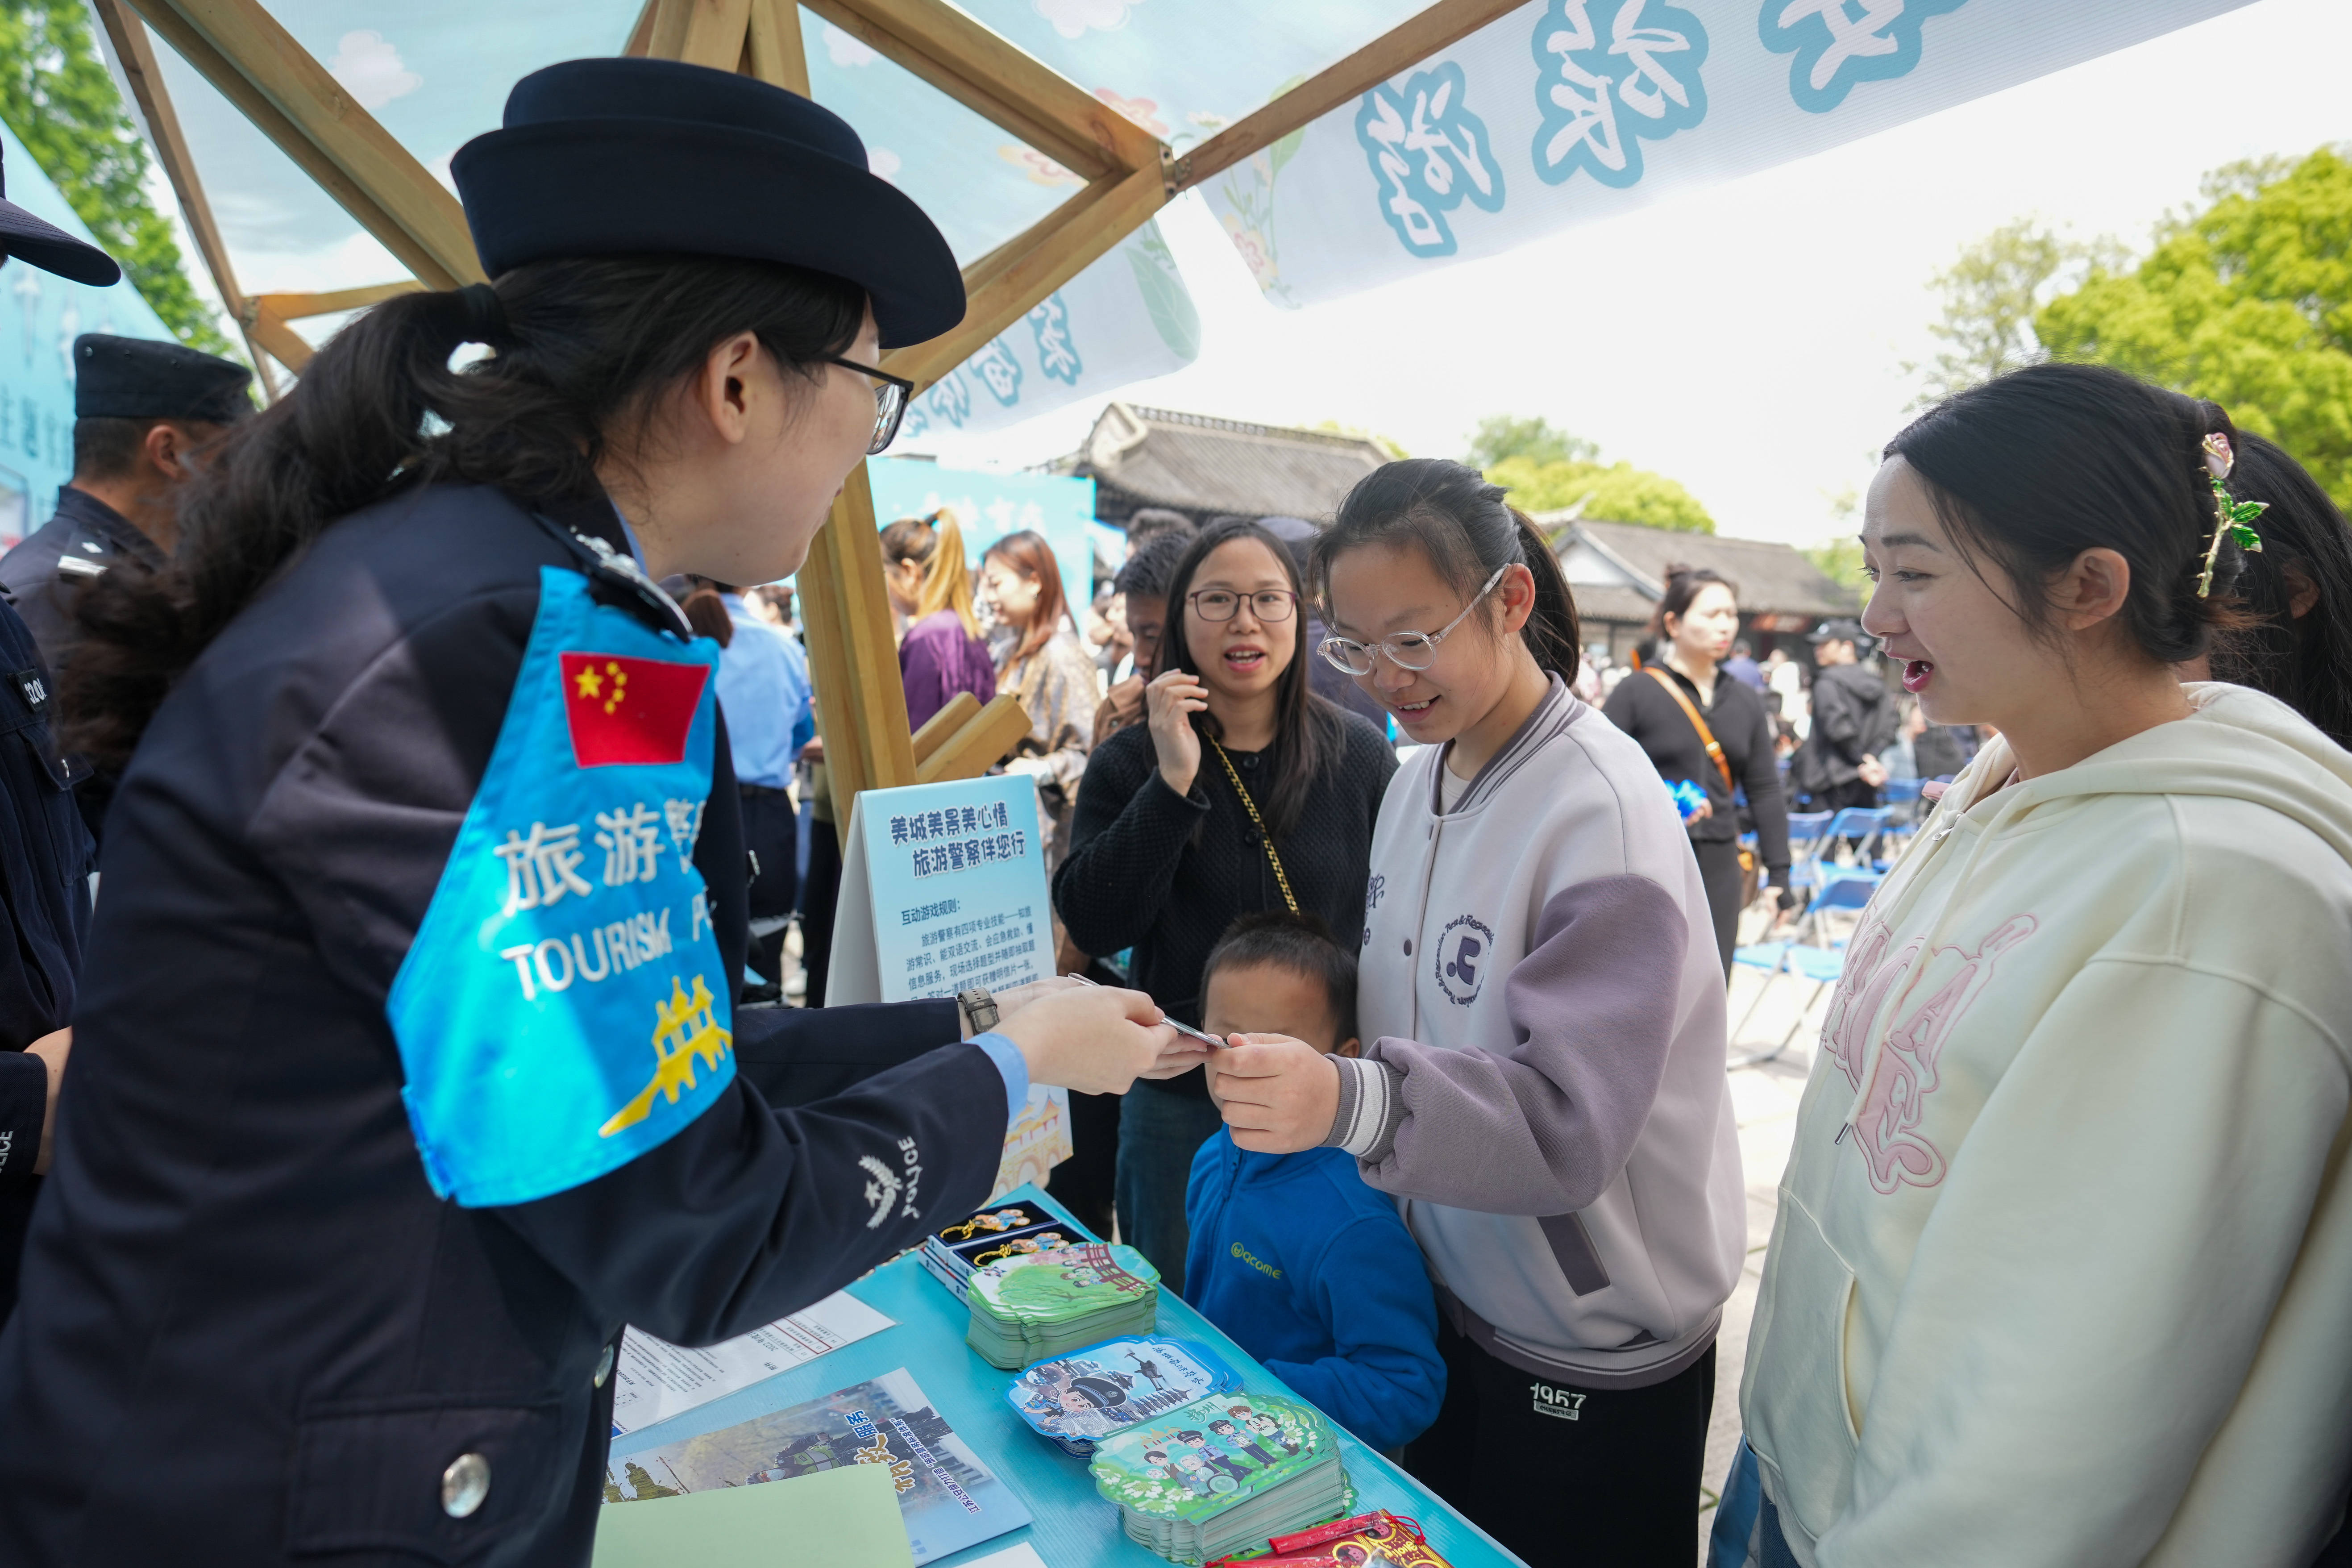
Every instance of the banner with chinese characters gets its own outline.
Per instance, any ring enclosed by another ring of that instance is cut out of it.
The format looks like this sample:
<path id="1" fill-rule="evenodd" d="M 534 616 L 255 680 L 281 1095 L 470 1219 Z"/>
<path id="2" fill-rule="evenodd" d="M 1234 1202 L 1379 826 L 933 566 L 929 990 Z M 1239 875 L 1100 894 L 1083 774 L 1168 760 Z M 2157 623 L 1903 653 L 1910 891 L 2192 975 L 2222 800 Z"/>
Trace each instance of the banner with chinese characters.
<path id="1" fill-rule="evenodd" d="M 980 433 L 1004 426 L 1082 399 L 1100 398 L 1129 384 L 1171 372 L 1193 362 L 1201 344 L 1198 313 L 1155 222 L 1148 222 L 914 401 L 906 416 L 899 441 L 910 447 L 944 433 Z"/>
<path id="2" fill-rule="evenodd" d="M 1536 0 L 1208 182 L 1201 188 L 1266 296 L 1286 308 L 1344 295 L 1460 258 L 1497 254 L 1553 232 L 1795 160 L 2234 9 L 2245 0 Z"/>
<path id="3" fill-rule="evenodd" d="M 950 997 L 975 986 L 996 992 L 1055 974 L 1055 948 L 1034 785 L 1025 775 L 1000 775 L 860 794 L 849 824 L 826 994 L 830 1005 Z M 1023 1111 L 1010 1121 L 996 1193 L 1028 1182 L 1044 1186 L 1052 1167 L 1072 1154 L 1067 1090 L 1033 1086 Z"/>

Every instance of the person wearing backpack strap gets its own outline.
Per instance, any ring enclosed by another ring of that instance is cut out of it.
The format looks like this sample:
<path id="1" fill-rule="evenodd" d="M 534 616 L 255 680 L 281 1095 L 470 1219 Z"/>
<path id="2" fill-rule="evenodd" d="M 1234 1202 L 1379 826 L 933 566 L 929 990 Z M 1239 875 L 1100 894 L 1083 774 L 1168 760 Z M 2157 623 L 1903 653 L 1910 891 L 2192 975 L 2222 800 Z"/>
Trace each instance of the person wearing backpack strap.
<path id="1" fill-rule="evenodd" d="M 1719 679 L 1719 662 L 1731 648 L 1739 617 L 1734 586 L 1709 569 L 1671 565 L 1652 631 L 1661 653 L 1638 675 L 1621 681 L 1602 710 L 1608 718 L 1637 742 L 1666 781 L 1688 780 L 1706 793 L 1706 802 L 1685 824 L 1703 878 L 1727 980 L 1733 959 L 1738 916 L 1759 890 L 1759 867 L 1780 893 L 1780 909 L 1790 908 L 1787 804 L 1775 756 L 1771 721 L 1759 694 L 1740 681 Z M 1752 852 L 1739 844 L 1743 814 L 1735 797 L 1736 785 L 1746 789 L 1745 817 L 1758 835 Z"/>

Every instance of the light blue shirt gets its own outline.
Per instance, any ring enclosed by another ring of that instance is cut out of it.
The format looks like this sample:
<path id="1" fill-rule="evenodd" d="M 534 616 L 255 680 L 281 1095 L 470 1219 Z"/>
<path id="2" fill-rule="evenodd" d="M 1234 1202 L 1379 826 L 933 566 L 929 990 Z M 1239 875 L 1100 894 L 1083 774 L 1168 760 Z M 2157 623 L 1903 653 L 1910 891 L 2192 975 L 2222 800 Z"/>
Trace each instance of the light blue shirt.
<path id="1" fill-rule="evenodd" d="M 1024 1056 L 1008 1037 L 992 1031 L 974 1037 L 971 1042 L 984 1050 L 997 1068 L 1004 1081 L 1008 1103 L 1008 1124 L 1021 1113 L 1030 1089 L 1030 1079 Z"/>
<path id="2" fill-rule="evenodd" d="M 813 695 L 803 650 L 793 639 L 758 618 L 736 594 L 722 596 L 734 627 L 734 637 L 723 652 L 718 676 L 718 694 L 725 715 L 737 777 L 742 782 L 772 788 L 787 787 L 797 755 L 814 731 Z"/>

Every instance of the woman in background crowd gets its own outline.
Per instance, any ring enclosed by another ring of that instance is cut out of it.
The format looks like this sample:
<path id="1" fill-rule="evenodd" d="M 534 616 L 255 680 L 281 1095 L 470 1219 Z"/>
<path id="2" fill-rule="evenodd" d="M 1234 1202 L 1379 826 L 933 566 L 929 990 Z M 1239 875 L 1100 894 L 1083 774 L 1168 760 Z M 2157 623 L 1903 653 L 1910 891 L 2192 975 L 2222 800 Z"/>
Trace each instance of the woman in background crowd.
<path id="1" fill-rule="evenodd" d="M 2231 488 L 2239 500 L 2268 504 L 2255 524 L 2265 548 L 2250 555 L 2233 592 L 2258 622 L 2217 635 L 2210 660 L 2190 660 L 2180 668 L 2183 680 L 2217 679 L 2263 690 L 2294 708 L 2339 745 L 2352 745 L 2352 536 L 2343 514 L 2310 474 L 2276 445 L 2258 436 L 2242 436 Z"/>
<path id="2" fill-rule="evenodd" d="M 1202 969 L 1210 950 L 1237 916 L 1286 909 L 1318 919 L 1344 941 L 1360 927 L 1373 823 L 1396 760 L 1380 730 L 1311 694 L 1299 578 L 1291 554 L 1256 522 L 1232 519 L 1192 539 L 1167 589 L 1170 612 L 1157 676 L 1148 689 L 1149 723 L 1121 729 L 1095 754 L 1079 803 L 1071 854 L 1054 881 L 1055 906 L 1078 946 L 1101 954 L 1133 948 L 1132 980 L 1179 1020 L 1200 1024 Z M 1188 1238 L 1183 1201 L 1193 1156 L 1222 1123 L 1202 1079 L 1189 1073 L 1126 1095 L 1120 1116 L 1116 1204 L 1121 1234 L 1181 1292 Z"/>
<path id="3" fill-rule="evenodd" d="M 1764 1485 L 1756 1559 L 1766 1564 L 2189 1565 L 2304 1568 L 2342 1515 L 2352 1382 L 2352 1200 L 2343 1152 L 2352 987 L 2352 757 L 2284 705 L 2225 684 L 2180 684 L 2175 671 L 2241 616 L 2231 595 L 2268 520 L 2224 524 L 2235 434 L 2223 410 L 2098 367 L 2046 363 L 1948 398 L 1895 437 L 1869 493 L 1862 543 L 1874 587 L 1864 617 L 1933 721 L 1995 730 L 1877 892 L 1853 937 L 1800 1115 L 1748 1344 L 1741 1411 Z"/>
<path id="4" fill-rule="evenodd" d="M 1041 834 L 1049 877 L 1069 849 L 1070 817 L 1093 741 L 1092 720 L 1101 692 L 1096 669 L 1069 621 L 1059 568 L 1045 539 L 1030 530 L 1005 536 L 990 547 L 982 561 L 981 594 L 1012 639 L 997 670 L 997 689 L 1017 696 L 1032 725 L 1005 770 L 1031 776 L 1038 788 Z"/>
<path id="5" fill-rule="evenodd" d="M 881 531 L 886 588 L 892 608 L 906 623 L 898 655 L 910 728 L 918 731 L 960 692 L 967 692 L 984 704 L 996 695 L 996 674 L 972 606 L 972 591 L 960 527 L 953 512 L 943 508 L 925 519 L 898 519 Z"/>
<path id="6" fill-rule="evenodd" d="M 1746 879 L 1759 858 L 1787 907 L 1790 857 L 1786 803 L 1780 777 L 1771 723 L 1759 691 L 1741 680 L 1723 677 L 1720 665 L 1732 647 L 1739 616 L 1733 586 L 1712 570 L 1670 565 L 1653 629 L 1658 657 L 1637 675 L 1620 683 L 1606 702 L 1605 715 L 1639 743 L 1664 780 L 1695 783 L 1706 799 L 1685 817 L 1685 826 L 1703 877 L 1722 963 L 1728 978 L 1741 911 L 1749 894 Z M 1744 788 L 1758 839 L 1757 851 L 1744 851 L 1734 781 Z"/>

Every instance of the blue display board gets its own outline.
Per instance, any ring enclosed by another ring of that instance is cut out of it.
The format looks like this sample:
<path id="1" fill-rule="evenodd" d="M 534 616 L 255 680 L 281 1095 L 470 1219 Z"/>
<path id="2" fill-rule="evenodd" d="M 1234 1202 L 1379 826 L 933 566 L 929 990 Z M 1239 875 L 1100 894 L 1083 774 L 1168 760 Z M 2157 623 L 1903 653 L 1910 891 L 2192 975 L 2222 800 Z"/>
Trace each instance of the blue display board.
<path id="1" fill-rule="evenodd" d="M 85 331 L 173 342 L 173 336 L 127 279 L 103 289 L 79 284 L 10 258 L 0 268 L 0 552 L 11 547 L 52 515 L 58 490 L 71 478 L 74 384 L 72 344 Z M 0 160 L 4 160 L 7 199 L 79 238 L 96 241 L 14 133 L 0 124 Z"/>
<path id="2" fill-rule="evenodd" d="M 940 1560 L 933 1568 L 956 1568 L 1026 1541 L 1050 1568 L 1164 1568 L 1165 1561 L 1124 1536 L 1115 1507 L 1097 1494 L 1086 1462 L 1030 1431 L 1002 1395 L 1013 1375 L 983 1362 L 964 1342 L 969 1311 L 908 1253 L 849 1287 L 850 1292 L 898 1323 L 802 1366 L 623 1438 L 629 1453 L 711 1432 L 905 1366 L 957 1434 L 1031 1510 L 1034 1523 Z M 1382 1509 L 1418 1520 L 1432 1545 L 1457 1568 L 1525 1568 L 1514 1555 L 1394 1465 L 1341 1431 L 1341 1456 L 1361 1511 Z M 1177 1296 L 1163 1288 L 1159 1295 L 1158 1333 L 1205 1342 L 1241 1375 L 1248 1390 L 1298 1395 Z M 1040 1205 L 1083 1234 L 1074 1217 L 1033 1186 L 1010 1193 L 1006 1201 Z"/>
<path id="3" fill-rule="evenodd" d="M 924 517 L 944 507 L 953 511 L 963 534 L 971 564 L 976 574 L 982 552 L 996 540 L 1023 530 L 1035 531 L 1046 539 L 1061 569 L 1065 594 L 1075 616 L 1082 616 L 1092 596 L 1092 548 L 1088 531 L 1095 515 L 1095 481 L 1089 479 L 1021 473 L 991 473 L 961 469 L 922 460 L 878 458 L 867 462 L 878 527 L 903 517 Z"/>
<path id="4" fill-rule="evenodd" d="M 828 995 L 839 1001 L 903 1001 L 950 996 L 973 985 L 997 991 L 1053 975 L 1055 957 L 1034 784 L 1017 773 L 862 793 L 855 802 Z M 855 971 L 866 958 L 857 940 L 863 929 L 872 931 L 873 981 Z"/>

